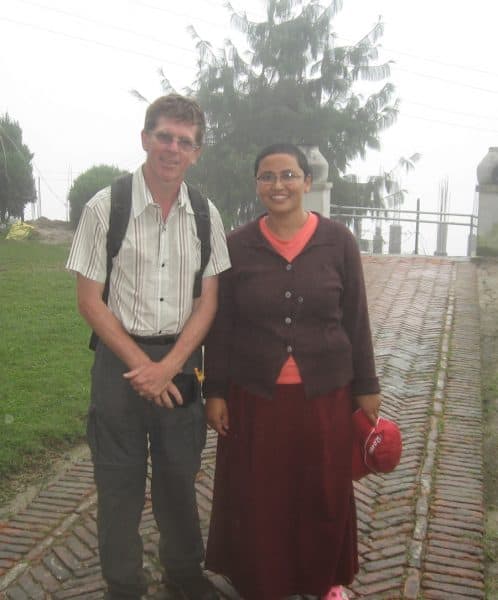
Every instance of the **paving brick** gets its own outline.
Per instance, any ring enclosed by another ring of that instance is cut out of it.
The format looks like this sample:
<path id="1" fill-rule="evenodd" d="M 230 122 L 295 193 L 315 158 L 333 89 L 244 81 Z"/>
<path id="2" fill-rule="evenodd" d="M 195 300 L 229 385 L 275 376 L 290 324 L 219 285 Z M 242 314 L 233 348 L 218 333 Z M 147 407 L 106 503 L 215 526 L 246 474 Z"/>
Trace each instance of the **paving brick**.
<path id="1" fill-rule="evenodd" d="M 75 570 L 74 572 L 74 576 L 79 579 L 101 579 L 100 566 L 99 562 L 98 557 L 94 557 L 92 560 L 85 564 L 85 566 Z"/>
<path id="2" fill-rule="evenodd" d="M 18 515 L 10 522 L 14 530 L 28 532 L 31 536 L 35 537 L 35 532 L 38 533 L 40 538 L 50 529 L 50 524 L 45 523 L 40 521 L 40 519 L 31 517 L 29 515 L 25 517 Z"/>
<path id="3" fill-rule="evenodd" d="M 45 597 L 45 593 L 42 586 L 34 579 L 30 573 L 25 573 L 19 578 L 18 583 L 21 588 L 25 591 L 27 598 L 39 600 Z"/>
<path id="4" fill-rule="evenodd" d="M 78 538 L 92 550 L 96 549 L 98 545 L 98 541 L 96 535 L 89 530 L 86 526 L 79 525 L 74 528 L 74 532 Z"/>
<path id="5" fill-rule="evenodd" d="M 8 600 L 27 600 L 27 592 L 21 587 L 17 585 L 10 587 L 4 596 L 0 594 L 0 599 L 6 598 Z"/>
<path id="6" fill-rule="evenodd" d="M 19 559 L 22 555 L 24 551 L 25 547 L 23 546 L 18 546 L 12 545 L 4 550 L 0 549 L 0 560 L 15 560 Z"/>
<path id="7" fill-rule="evenodd" d="M 77 585 L 74 587 L 62 589 L 53 594 L 53 600 L 63 600 L 77 598 L 86 598 L 92 594 L 96 592 L 100 592 L 104 590 L 105 587 L 102 581 L 93 581 L 82 585 Z"/>
<path id="8" fill-rule="evenodd" d="M 10 559 L 0 559 L 0 577 L 2 576 L 4 572 L 8 569 L 14 564 L 15 564 L 16 559 L 12 558 Z"/>
<path id="9" fill-rule="evenodd" d="M 53 551 L 57 557 L 68 570 L 73 571 L 80 567 L 80 562 L 72 552 L 65 546 L 61 544 L 53 547 Z"/>
<path id="10" fill-rule="evenodd" d="M 93 556 L 93 552 L 85 545 L 74 535 L 70 535 L 65 539 L 65 543 L 67 546 L 76 557 L 78 560 L 83 561 L 89 559 Z"/>
<path id="11" fill-rule="evenodd" d="M 434 587 L 428 584 L 423 586 L 424 593 L 425 595 L 425 590 L 430 591 L 434 591 L 445 594 L 446 599 L 459 597 L 464 598 L 476 598 L 480 599 L 485 597 L 483 590 L 479 590 L 475 588 L 462 585 L 449 584 L 438 581 Z"/>
<path id="12" fill-rule="evenodd" d="M 46 592 L 52 593 L 56 591 L 59 587 L 59 581 L 55 578 L 47 567 L 42 563 L 33 566 L 30 570 L 31 575 L 42 587 Z"/>
<path id="13" fill-rule="evenodd" d="M 44 565 L 50 572 L 59 582 L 63 582 L 71 577 L 71 572 L 61 561 L 56 555 L 55 553 L 51 552 L 43 557 L 42 561 Z"/>

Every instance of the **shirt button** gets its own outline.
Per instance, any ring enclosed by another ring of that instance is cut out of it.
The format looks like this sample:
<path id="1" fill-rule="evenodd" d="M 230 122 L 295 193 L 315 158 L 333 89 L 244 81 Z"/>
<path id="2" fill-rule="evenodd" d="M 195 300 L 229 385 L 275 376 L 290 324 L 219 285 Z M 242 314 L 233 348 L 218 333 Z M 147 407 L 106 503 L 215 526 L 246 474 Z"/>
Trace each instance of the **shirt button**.
<path id="1" fill-rule="evenodd" d="M 162 298 L 161 296 L 160 301 L 163 302 L 164 300 L 163 296 Z"/>
<path id="2" fill-rule="evenodd" d="M 165 267 L 165 263 L 162 263 L 161 266 L 163 269 Z"/>
<path id="3" fill-rule="evenodd" d="M 299 296 L 297 300 L 298 300 L 299 303 L 303 303 L 304 300 L 302 296 Z"/>
<path id="4" fill-rule="evenodd" d="M 290 263 L 286 265 L 286 270 L 288 271 L 292 270 L 292 263 L 291 265 Z"/>
<path id="5" fill-rule="evenodd" d="M 293 349 L 294 348 L 290 345 L 289 344 L 286 348 L 287 353 L 290 353 L 288 354 L 292 353 Z"/>
<path id="6" fill-rule="evenodd" d="M 286 317 L 285 319 L 285 323 L 288 325 L 291 324 L 292 320 L 290 317 Z"/>
<path id="7" fill-rule="evenodd" d="M 292 293 L 290 291 L 286 291 L 285 294 L 285 298 L 289 299 L 290 297 L 291 299 Z"/>

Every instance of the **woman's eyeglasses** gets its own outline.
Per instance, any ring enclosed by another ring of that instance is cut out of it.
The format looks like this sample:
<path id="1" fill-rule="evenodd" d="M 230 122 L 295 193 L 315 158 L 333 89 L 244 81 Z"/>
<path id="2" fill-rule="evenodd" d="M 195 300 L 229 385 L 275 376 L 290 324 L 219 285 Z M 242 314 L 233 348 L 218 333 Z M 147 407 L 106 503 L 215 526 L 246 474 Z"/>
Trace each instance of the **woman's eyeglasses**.
<path id="1" fill-rule="evenodd" d="M 156 139 L 159 143 L 165 146 L 171 146 L 176 140 L 178 147 L 182 152 L 189 153 L 199 148 L 199 145 L 195 144 L 192 140 L 188 138 L 178 137 L 166 132 L 153 132 L 152 134 Z"/>
<path id="2" fill-rule="evenodd" d="M 284 170 L 278 174 L 270 171 L 262 173 L 256 177 L 257 182 L 261 184 L 268 185 L 273 185 L 279 180 L 284 184 L 290 184 L 302 178 L 302 175 L 291 170 Z"/>

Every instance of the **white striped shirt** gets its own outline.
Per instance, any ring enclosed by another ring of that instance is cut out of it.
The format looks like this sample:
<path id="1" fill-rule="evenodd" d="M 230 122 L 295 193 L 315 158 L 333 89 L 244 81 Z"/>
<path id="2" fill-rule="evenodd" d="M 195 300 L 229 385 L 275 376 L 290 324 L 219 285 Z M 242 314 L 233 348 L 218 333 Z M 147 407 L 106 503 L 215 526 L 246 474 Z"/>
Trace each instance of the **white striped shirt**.
<path id="1" fill-rule="evenodd" d="M 161 207 L 154 202 L 145 182 L 141 167 L 133 175 L 131 212 L 128 227 L 120 250 L 113 263 L 108 306 L 129 333 L 143 336 L 179 334 L 193 310 L 193 288 L 196 271 L 200 269 L 200 241 L 197 236 L 195 220 L 186 185 L 182 183 L 177 201 L 173 204 L 166 220 L 162 219 Z M 104 283 L 106 276 L 106 241 L 110 209 L 110 186 L 96 194 L 84 207 L 73 241 L 66 268 L 92 280 Z M 204 277 L 213 276 L 229 268 L 230 264 L 223 225 L 217 208 L 209 200 L 209 208 L 211 220 L 211 256 L 204 272 Z"/>

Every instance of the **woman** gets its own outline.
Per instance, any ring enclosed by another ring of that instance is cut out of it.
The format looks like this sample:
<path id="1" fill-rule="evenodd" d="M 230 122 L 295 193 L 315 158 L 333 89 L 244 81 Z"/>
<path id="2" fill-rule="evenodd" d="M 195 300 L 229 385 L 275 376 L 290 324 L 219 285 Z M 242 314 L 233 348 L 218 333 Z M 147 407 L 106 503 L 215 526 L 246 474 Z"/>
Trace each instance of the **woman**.
<path id="1" fill-rule="evenodd" d="M 277 600 L 293 594 L 313 594 L 328 600 L 347 597 L 341 586 L 349 584 L 357 571 L 356 520 L 351 471 L 352 433 L 352 412 L 358 404 L 375 425 L 380 404 L 360 256 L 354 238 L 345 226 L 304 210 L 303 197 L 311 188 L 312 174 L 305 155 L 293 144 L 276 144 L 264 149 L 255 160 L 256 191 L 268 213 L 228 235 L 232 268 L 221 276 L 218 314 L 206 344 L 206 379 L 204 387 L 208 422 L 219 434 L 213 507 L 205 567 L 228 577 L 245 600 Z"/>

